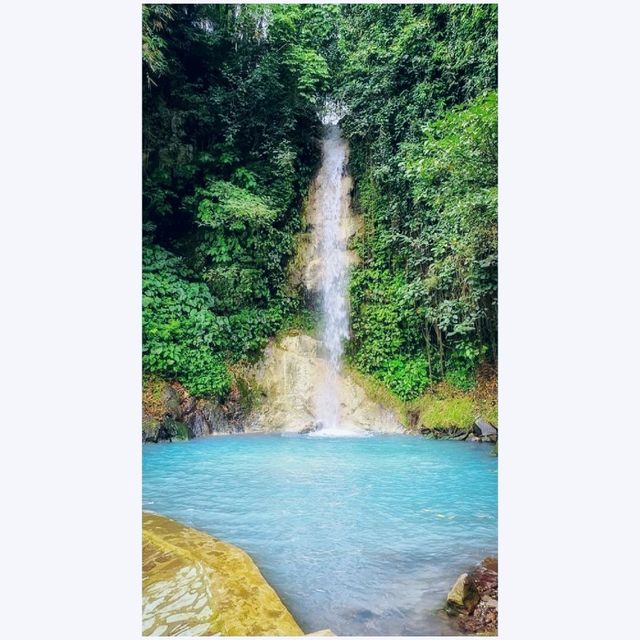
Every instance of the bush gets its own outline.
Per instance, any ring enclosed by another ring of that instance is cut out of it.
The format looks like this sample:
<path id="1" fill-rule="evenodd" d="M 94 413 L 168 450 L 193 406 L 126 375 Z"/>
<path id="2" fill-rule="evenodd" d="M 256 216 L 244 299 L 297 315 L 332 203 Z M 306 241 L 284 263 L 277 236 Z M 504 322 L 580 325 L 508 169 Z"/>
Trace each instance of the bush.
<path id="1" fill-rule="evenodd" d="M 413 397 L 429 378 L 444 379 L 465 390 L 474 385 L 474 372 L 480 360 L 497 361 L 497 11 L 494 5 L 342 5 L 342 21 L 340 93 L 348 112 L 341 124 L 350 145 L 350 166 L 355 186 L 354 204 L 363 219 L 363 233 L 353 245 L 361 258 L 352 275 L 352 338 L 348 351 L 351 362 L 363 373 L 374 375 L 402 397 Z"/>
<path id="2" fill-rule="evenodd" d="M 213 300 L 205 284 L 188 280 L 191 275 L 180 258 L 157 246 L 143 248 L 143 368 L 145 372 L 180 381 L 191 394 L 207 396 L 223 396 L 228 392 L 231 380 L 220 352 L 224 347 L 228 324 L 226 319 L 218 317 L 211 311 Z"/>
<path id="3" fill-rule="evenodd" d="M 381 372 L 378 373 L 378 377 L 395 393 L 405 401 L 413 399 L 422 394 L 431 381 L 428 375 L 428 365 L 426 359 L 422 356 L 418 356 L 412 359 L 406 358 L 395 358 L 389 361 Z"/>

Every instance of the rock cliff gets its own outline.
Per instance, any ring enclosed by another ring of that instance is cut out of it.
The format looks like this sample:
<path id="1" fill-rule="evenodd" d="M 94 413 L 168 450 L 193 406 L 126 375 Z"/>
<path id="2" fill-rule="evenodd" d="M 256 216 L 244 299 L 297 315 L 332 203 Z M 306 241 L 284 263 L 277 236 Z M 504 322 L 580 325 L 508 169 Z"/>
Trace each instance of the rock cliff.
<path id="1" fill-rule="evenodd" d="M 278 343 L 273 342 L 267 347 L 263 360 L 253 370 L 254 383 L 262 390 L 262 401 L 247 419 L 248 429 L 260 431 L 287 431 L 296 432 L 313 428 L 316 419 L 315 390 L 327 372 L 327 362 L 319 356 L 320 343 L 309 335 L 287 336 Z M 342 374 L 339 378 L 340 423 L 345 429 L 378 432 L 402 432 L 403 428 L 393 413 L 368 399 L 364 390 L 348 376 Z"/>
<path id="2" fill-rule="evenodd" d="M 316 388 L 328 373 L 327 362 L 319 356 L 320 342 L 307 335 L 286 336 L 278 342 L 271 340 L 261 361 L 244 371 L 245 381 L 254 400 L 252 409 L 244 407 L 236 388 L 223 403 L 212 400 L 191 398 L 179 384 L 157 381 L 149 384 L 144 394 L 142 439 L 147 442 L 246 432 L 282 431 L 287 432 L 307 432 L 316 428 Z M 363 389 L 348 374 L 339 375 L 338 388 L 340 407 L 340 424 L 345 430 L 373 432 L 400 432 L 404 430 L 395 414 L 381 405 L 370 400 Z"/>

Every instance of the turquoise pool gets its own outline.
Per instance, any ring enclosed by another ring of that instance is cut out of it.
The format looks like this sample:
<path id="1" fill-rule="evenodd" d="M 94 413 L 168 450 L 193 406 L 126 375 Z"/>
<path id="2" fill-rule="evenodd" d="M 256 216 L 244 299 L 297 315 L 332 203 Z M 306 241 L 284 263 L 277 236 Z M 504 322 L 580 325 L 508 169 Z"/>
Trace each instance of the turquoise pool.
<path id="1" fill-rule="evenodd" d="M 319 438 L 270 434 L 217 437 L 143 447 L 143 508 L 163 514 L 235 544 L 248 552 L 306 632 L 330 627 L 338 635 L 443 635 L 455 633 L 445 616 L 438 610 L 458 573 L 497 551 L 497 458 L 491 455 L 491 445 L 450 441 L 436 441 L 410 436 L 379 436 L 359 438 Z"/>

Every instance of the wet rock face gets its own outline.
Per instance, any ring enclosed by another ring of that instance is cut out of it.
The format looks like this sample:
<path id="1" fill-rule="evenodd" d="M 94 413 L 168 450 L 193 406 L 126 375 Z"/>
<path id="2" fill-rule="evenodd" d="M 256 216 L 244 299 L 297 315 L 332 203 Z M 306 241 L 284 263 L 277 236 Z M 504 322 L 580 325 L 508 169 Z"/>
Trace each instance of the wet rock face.
<path id="1" fill-rule="evenodd" d="M 327 362 L 320 357 L 320 343 L 309 335 L 287 336 L 278 344 L 273 342 L 267 347 L 263 360 L 253 370 L 253 382 L 263 390 L 263 402 L 247 419 L 247 430 L 266 431 L 310 432 L 318 428 L 317 422 L 316 389 L 329 374 Z M 363 389 L 345 374 L 338 377 L 339 411 L 339 421 L 345 428 L 382 432 L 399 432 L 403 430 L 399 422 L 391 412 L 368 399 Z"/>
<path id="2" fill-rule="evenodd" d="M 239 408 L 235 396 L 231 394 L 228 402 L 222 405 L 215 401 L 192 398 L 179 384 L 164 383 L 160 398 L 159 406 L 154 407 L 153 414 L 143 410 L 142 440 L 146 442 L 170 441 L 174 439 L 192 438 L 225 433 L 236 433 L 244 430 L 242 412 Z"/>
<path id="3" fill-rule="evenodd" d="M 498 615 L 498 565 L 497 558 L 488 557 L 469 574 L 462 574 L 456 581 L 447 598 L 447 613 L 458 617 L 458 627 L 464 633 L 491 635 L 497 633 Z"/>
<path id="4" fill-rule="evenodd" d="M 178 383 L 165 383 L 156 406 L 150 411 L 143 411 L 143 442 L 155 442 L 183 437 L 193 438 L 219 434 L 230 434 L 248 431 L 280 431 L 309 433 L 319 428 L 316 389 L 329 374 L 329 365 L 320 355 L 320 343 L 308 334 L 284 337 L 278 345 L 274 340 L 269 345 L 261 362 L 248 371 L 246 384 L 253 395 L 262 395 L 258 406 L 250 410 L 243 405 L 239 389 L 234 389 L 223 403 L 191 397 Z M 400 432 L 404 430 L 396 416 L 390 411 L 366 397 L 365 391 L 345 373 L 338 376 L 339 413 L 340 424 L 349 429 L 377 432 Z"/>
<path id="5" fill-rule="evenodd" d="M 226 407 L 214 401 L 205 401 L 201 400 L 196 403 L 190 412 L 186 414 L 185 420 L 189 430 L 189 438 L 200 437 L 214 434 L 235 433 L 245 430 L 241 423 L 233 419 L 235 416 L 230 416 Z"/>
<path id="6" fill-rule="evenodd" d="M 152 417 L 143 414 L 142 427 L 142 442 L 158 442 L 158 433 L 160 424 L 157 420 Z"/>
<path id="7" fill-rule="evenodd" d="M 165 384 L 162 394 L 162 402 L 166 415 L 179 420 L 183 412 L 182 407 L 181 395 L 178 390 L 169 384 Z"/>
<path id="8" fill-rule="evenodd" d="M 210 434 L 210 426 L 202 412 L 198 411 L 195 411 L 189 415 L 188 422 L 187 421 L 188 427 L 189 437 L 192 438 L 205 436 Z"/>
<path id="9" fill-rule="evenodd" d="M 288 275 L 289 286 L 298 291 L 308 307 L 316 309 L 320 307 L 321 291 L 322 257 L 318 230 L 321 226 L 323 217 L 325 213 L 321 196 L 321 186 L 317 176 L 311 183 L 305 210 L 306 232 L 300 236 L 297 252 L 290 265 Z M 340 200 L 342 208 L 338 232 L 341 240 L 346 244 L 363 226 L 362 216 L 355 216 L 352 210 L 350 194 L 353 189 L 352 177 L 345 171 L 342 176 L 340 188 L 341 194 Z M 357 264 L 359 259 L 355 251 L 347 250 L 347 259 L 350 266 Z M 348 158 L 348 148 L 345 159 L 345 168 Z"/>
<path id="10" fill-rule="evenodd" d="M 459 576 L 447 597 L 447 607 L 455 612 L 463 611 L 472 612 L 480 600 L 480 595 L 476 586 L 468 574 L 465 573 Z"/>

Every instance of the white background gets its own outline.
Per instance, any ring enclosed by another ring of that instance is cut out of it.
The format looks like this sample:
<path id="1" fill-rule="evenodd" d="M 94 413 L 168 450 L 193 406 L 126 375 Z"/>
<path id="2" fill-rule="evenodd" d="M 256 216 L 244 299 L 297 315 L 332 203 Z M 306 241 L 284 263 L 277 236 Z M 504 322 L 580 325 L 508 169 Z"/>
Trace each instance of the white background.
<path id="1" fill-rule="evenodd" d="M 0 354 L 2 425 L 0 484 L 2 491 L 0 634 L 3 638 L 137 638 L 140 634 L 140 286 L 141 192 L 140 4 L 113 0 L 100 2 L 12 2 L 0 13 L 1 203 L 2 347 Z M 639 13 L 634 2 L 546 1 L 500 2 L 500 637 L 505 638 L 631 638 L 637 633 L 638 407 L 638 148 Z"/>

